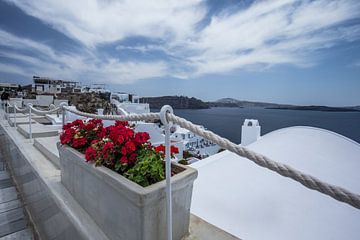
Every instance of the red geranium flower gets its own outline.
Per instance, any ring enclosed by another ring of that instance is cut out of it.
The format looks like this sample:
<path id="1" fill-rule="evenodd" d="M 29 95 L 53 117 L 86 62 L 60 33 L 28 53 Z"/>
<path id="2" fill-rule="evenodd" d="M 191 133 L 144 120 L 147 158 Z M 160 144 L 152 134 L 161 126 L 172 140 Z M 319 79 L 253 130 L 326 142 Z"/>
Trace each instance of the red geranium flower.
<path id="1" fill-rule="evenodd" d="M 178 154 L 179 153 L 179 149 L 177 147 L 173 146 L 171 146 L 171 152 L 170 150 L 171 154 Z"/>
<path id="2" fill-rule="evenodd" d="M 82 137 L 78 137 L 80 138 L 74 138 L 73 140 L 72 147 L 77 148 L 79 148 L 83 146 L 88 143 L 86 138 Z"/>
<path id="3" fill-rule="evenodd" d="M 133 142 L 129 141 L 127 142 L 126 142 L 124 146 L 127 150 L 127 152 L 131 153 L 135 151 L 136 149 L 135 144 Z"/>
<path id="4" fill-rule="evenodd" d="M 124 138 L 122 135 L 119 135 L 116 140 L 116 143 L 121 144 L 123 143 L 125 139 Z"/>
<path id="5" fill-rule="evenodd" d="M 102 126 L 100 126 L 97 131 L 97 136 L 95 136 L 99 139 L 101 139 L 105 137 L 106 135 L 106 129 Z"/>
<path id="6" fill-rule="evenodd" d="M 109 154 L 111 154 L 114 149 L 114 144 L 112 142 L 108 142 L 104 144 L 102 151 L 103 156 L 106 160 L 108 158 Z"/>
<path id="7" fill-rule="evenodd" d="M 75 130 L 73 128 L 69 128 L 65 130 L 65 131 L 60 137 L 61 144 L 69 144 L 73 138 L 75 134 Z"/>
<path id="8" fill-rule="evenodd" d="M 116 120 L 115 122 L 115 126 L 120 126 L 124 127 L 129 126 L 128 121 L 122 121 Z"/>
<path id="9" fill-rule="evenodd" d="M 85 154 L 85 159 L 88 161 L 94 161 L 98 156 L 97 151 L 92 147 L 90 147 L 86 149 Z"/>
<path id="10" fill-rule="evenodd" d="M 66 130 L 72 127 L 74 125 L 72 123 L 68 123 L 63 126 L 63 130 Z"/>
<path id="11" fill-rule="evenodd" d="M 158 152 L 165 154 L 165 146 L 161 144 L 162 145 L 160 145 L 156 147 L 155 146 L 155 151 Z M 170 153 L 173 154 L 177 154 L 179 153 L 179 149 L 177 147 L 173 146 L 171 146 L 170 149 Z"/>
<path id="12" fill-rule="evenodd" d="M 123 164 L 127 164 L 129 161 L 127 157 L 126 156 L 122 156 L 120 159 L 120 162 Z"/>
<path id="13" fill-rule="evenodd" d="M 86 124 L 85 127 L 86 130 L 89 131 L 93 130 L 96 126 L 94 123 L 90 122 Z"/>
<path id="14" fill-rule="evenodd" d="M 135 136 L 134 140 L 136 144 L 141 145 L 147 142 L 150 138 L 149 134 L 146 132 L 139 132 L 135 134 Z"/>

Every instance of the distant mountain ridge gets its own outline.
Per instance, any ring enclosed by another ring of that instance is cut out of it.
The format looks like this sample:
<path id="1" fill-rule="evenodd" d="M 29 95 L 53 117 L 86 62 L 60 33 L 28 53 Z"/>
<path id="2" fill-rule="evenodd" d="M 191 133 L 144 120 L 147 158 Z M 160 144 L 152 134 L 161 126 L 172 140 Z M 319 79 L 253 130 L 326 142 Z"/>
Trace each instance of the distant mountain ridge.
<path id="1" fill-rule="evenodd" d="M 160 109 L 164 105 L 171 105 L 175 109 L 206 109 L 212 107 L 232 107 L 243 108 L 256 107 L 269 109 L 288 110 L 301 110 L 316 111 L 339 112 L 351 112 L 360 111 L 360 106 L 333 107 L 325 106 L 301 106 L 286 104 L 281 104 L 264 102 L 248 101 L 244 101 L 232 98 L 224 98 L 211 102 L 205 102 L 199 99 L 193 97 L 179 96 L 163 96 L 159 97 L 145 97 L 141 98 L 141 102 L 145 102 L 150 104 L 150 108 L 155 109 Z"/>
<path id="2" fill-rule="evenodd" d="M 240 100 L 232 98 L 223 98 L 213 102 L 209 102 L 210 104 L 210 106 L 215 107 L 221 106 L 226 107 L 261 107 L 265 108 L 278 107 L 291 107 L 295 105 L 284 104 L 280 104 L 263 102 L 245 101 Z"/>
<path id="3" fill-rule="evenodd" d="M 319 106 L 315 105 L 305 106 L 301 106 L 286 104 L 281 104 L 262 102 L 243 101 L 232 98 L 223 98 L 214 102 L 210 102 L 210 106 L 215 107 L 260 107 L 269 109 L 288 110 L 299 110 L 316 111 L 339 112 L 351 112 L 360 111 L 360 106 L 351 106 L 339 107 Z"/>
<path id="4" fill-rule="evenodd" d="M 173 107 L 175 109 L 205 109 L 210 108 L 209 104 L 199 99 L 193 97 L 179 96 L 163 96 L 159 97 L 145 97 L 141 98 L 141 102 L 144 102 L 149 103 L 151 109 L 159 109 L 163 106 L 165 105 L 169 105 Z"/>

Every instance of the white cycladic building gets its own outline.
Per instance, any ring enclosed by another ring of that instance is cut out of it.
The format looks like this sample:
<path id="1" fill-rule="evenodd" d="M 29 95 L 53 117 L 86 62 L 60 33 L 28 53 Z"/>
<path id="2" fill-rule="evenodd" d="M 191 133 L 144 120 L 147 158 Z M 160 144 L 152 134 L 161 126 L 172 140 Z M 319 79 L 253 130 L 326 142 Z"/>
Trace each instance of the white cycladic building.
<path id="1" fill-rule="evenodd" d="M 259 124 L 259 121 L 255 119 L 245 119 L 245 120 L 242 126 L 241 139 L 241 144 L 242 146 L 246 146 L 254 142 L 255 142 L 260 138 L 261 128 Z"/>
<path id="2" fill-rule="evenodd" d="M 120 93 L 114 92 L 115 93 L 111 93 L 111 95 L 110 99 L 111 103 L 115 105 L 119 114 L 123 115 L 127 115 L 132 113 L 137 114 L 150 113 L 150 108 L 149 104 L 145 103 L 139 103 L 140 101 L 140 97 L 136 95 L 124 93 Z"/>
<path id="3" fill-rule="evenodd" d="M 43 77 L 33 76 L 33 78 L 32 91 L 38 93 L 50 93 L 54 94 L 56 93 L 77 92 L 81 92 L 81 84 L 78 82 L 73 81 L 57 80 L 45 77 Z"/>

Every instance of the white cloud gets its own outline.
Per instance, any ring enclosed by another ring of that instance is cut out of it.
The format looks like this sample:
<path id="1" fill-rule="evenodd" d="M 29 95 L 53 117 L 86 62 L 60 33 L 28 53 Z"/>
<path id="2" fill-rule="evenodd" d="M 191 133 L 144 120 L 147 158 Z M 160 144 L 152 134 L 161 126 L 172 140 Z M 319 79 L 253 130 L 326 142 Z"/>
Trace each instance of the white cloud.
<path id="1" fill-rule="evenodd" d="M 330 0 L 307 1 L 287 0 L 285 1 L 259 1 L 248 8 L 231 14 L 224 14 L 220 16 L 214 16 L 210 24 L 203 29 L 198 38 L 193 41 L 186 43 L 186 47 L 195 52 L 190 58 L 196 69 L 196 74 L 219 73 L 249 67 L 254 65 L 265 66 L 280 64 L 292 64 L 300 66 L 308 66 L 314 64 L 312 57 L 313 51 L 331 47 L 341 40 L 350 41 L 359 38 L 359 25 L 352 27 L 339 27 L 343 22 L 360 17 L 360 5 L 358 1 Z"/>
<path id="2" fill-rule="evenodd" d="M 15 74 L 23 76 L 29 76 L 29 72 L 26 71 L 22 68 L 16 65 L 12 64 L 6 64 L 0 63 L 0 72 L 11 73 L 11 74 Z"/>
<path id="3" fill-rule="evenodd" d="M 194 27 L 204 16 L 205 10 L 200 0 L 164 0 L 150 1 L 146 0 L 136 1 L 131 0 L 115 1 L 79 0 L 75 1 L 69 0 L 56 1 L 40 0 L 33 1 L 21 0 L 6 0 L 17 6 L 30 15 L 40 19 L 72 38 L 77 40 L 89 46 L 93 46 L 100 43 L 106 43 L 120 40 L 130 36 L 141 36 L 153 38 L 163 38 L 175 40 L 185 38 L 194 34 Z"/>
<path id="4" fill-rule="evenodd" d="M 167 74 L 167 65 L 162 61 L 149 62 L 137 61 L 120 61 L 114 58 L 98 59 L 93 53 L 86 50 L 76 53 L 64 53 L 56 52 L 48 46 L 42 43 L 36 42 L 32 40 L 18 37 L 0 29 L 0 46 L 11 47 L 11 50 L 1 50 L 0 57 L 3 57 L 18 61 L 22 67 L 11 64 L 0 64 L 0 72 L 14 73 L 29 77 L 29 79 L 32 75 L 51 76 L 58 78 L 79 80 L 84 79 L 90 81 L 112 83 L 130 83 L 140 79 L 150 78 L 164 76 Z"/>
<path id="5" fill-rule="evenodd" d="M 360 40 L 360 26 L 355 21 L 349 25 L 349 21 L 360 18 L 360 0 L 288 0 L 256 1 L 247 8 L 237 10 L 225 9 L 220 13 L 211 17 L 207 26 L 203 21 L 207 13 L 206 2 L 199 0 L 181 0 L 135 1 L 131 0 L 115 1 L 80 0 L 76 1 L 67 0 L 61 1 L 35 0 L 30 2 L 25 0 L 5 0 L 16 5 L 28 14 L 37 18 L 73 39 L 83 44 L 84 48 L 80 53 L 67 54 L 56 52 L 45 44 L 22 38 L 18 38 L 4 31 L 0 31 L 1 44 L 16 49 L 23 49 L 27 48 L 39 53 L 39 59 L 31 58 L 17 55 L 7 56 L 30 65 L 41 74 L 50 73 L 64 75 L 70 78 L 87 77 L 109 82 L 127 82 L 154 77 L 173 76 L 181 78 L 206 74 L 221 73 L 242 69 L 260 70 L 279 64 L 290 64 L 302 67 L 313 66 L 319 59 L 314 57 L 319 50 L 332 47 L 341 42 Z M 124 50 L 145 53 L 159 51 L 168 56 L 167 60 L 159 56 L 157 60 L 145 62 L 141 59 L 122 61 L 114 57 L 98 58 L 97 47 L 114 42 L 119 43 L 116 49 L 120 55 Z M 133 36 L 141 36 L 155 43 L 125 45 L 120 41 Z"/>

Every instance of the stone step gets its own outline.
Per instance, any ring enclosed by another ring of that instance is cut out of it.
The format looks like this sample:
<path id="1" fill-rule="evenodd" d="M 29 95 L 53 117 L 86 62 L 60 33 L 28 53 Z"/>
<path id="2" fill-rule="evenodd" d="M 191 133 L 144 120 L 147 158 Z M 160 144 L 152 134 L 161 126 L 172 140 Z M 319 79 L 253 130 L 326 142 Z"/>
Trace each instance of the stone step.
<path id="1" fill-rule="evenodd" d="M 25 114 L 23 113 L 15 113 L 17 114 L 13 113 L 9 113 L 4 115 L 5 119 L 6 119 L 14 118 L 16 114 L 17 119 L 18 118 L 25 117 L 27 117 L 27 116 L 26 112 Z M 31 115 L 34 116 L 34 114 Z"/>
<path id="2" fill-rule="evenodd" d="M 22 205 L 19 199 L 16 199 L 14 200 L 1 203 L 0 204 L 0 213 L 6 212 L 17 208 L 21 207 Z"/>
<path id="3" fill-rule="evenodd" d="M 0 189 L 0 203 L 3 203 L 14 200 L 18 198 L 18 194 L 15 187 L 11 186 L 13 187 L 11 187 Z"/>
<path id="4" fill-rule="evenodd" d="M 19 125 L 25 124 L 29 124 L 29 120 L 28 117 L 17 117 L 16 120 L 16 124 Z M 13 127 L 15 122 L 15 118 L 9 118 L 8 121 L 9 125 Z M 32 124 L 35 124 L 36 122 L 36 121 L 32 119 Z"/>
<path id="5" fill-rule="evenodd" d="M 5 236 L 0 238 L 0 240 L 33 240 L 34 238 L 33 233 L 32 235 L 32 230 L 30 228 L 26 228 L 26 229 L 21 230 Z"/>
<path id="6" fill-rule="evenodd" d="M 32 137 L 34 138 L 45 137 L 58 136 L 59 134 L 59 130 L 61 130 L 61 126 L 47 125 L 40 124 L 36 123 L 37 124 L 32 124 L 31 128 L 32 132 Z M 27 124 L 25 125 L 19 125 L 17 128 L 17 129 L 25 138 L 29 138 L 29 125 Z"/>
<path id="7" fill-rule="evenodd" d="M 34 146 L 48 159 L 54 164 L 56 168 L 60 169 L 60 163 L 59 154 L 56 143 L 59 142 L 59 137 L 57 136 L 53 136 L 55 137 L 36 138 L 34 141 Z"/>

